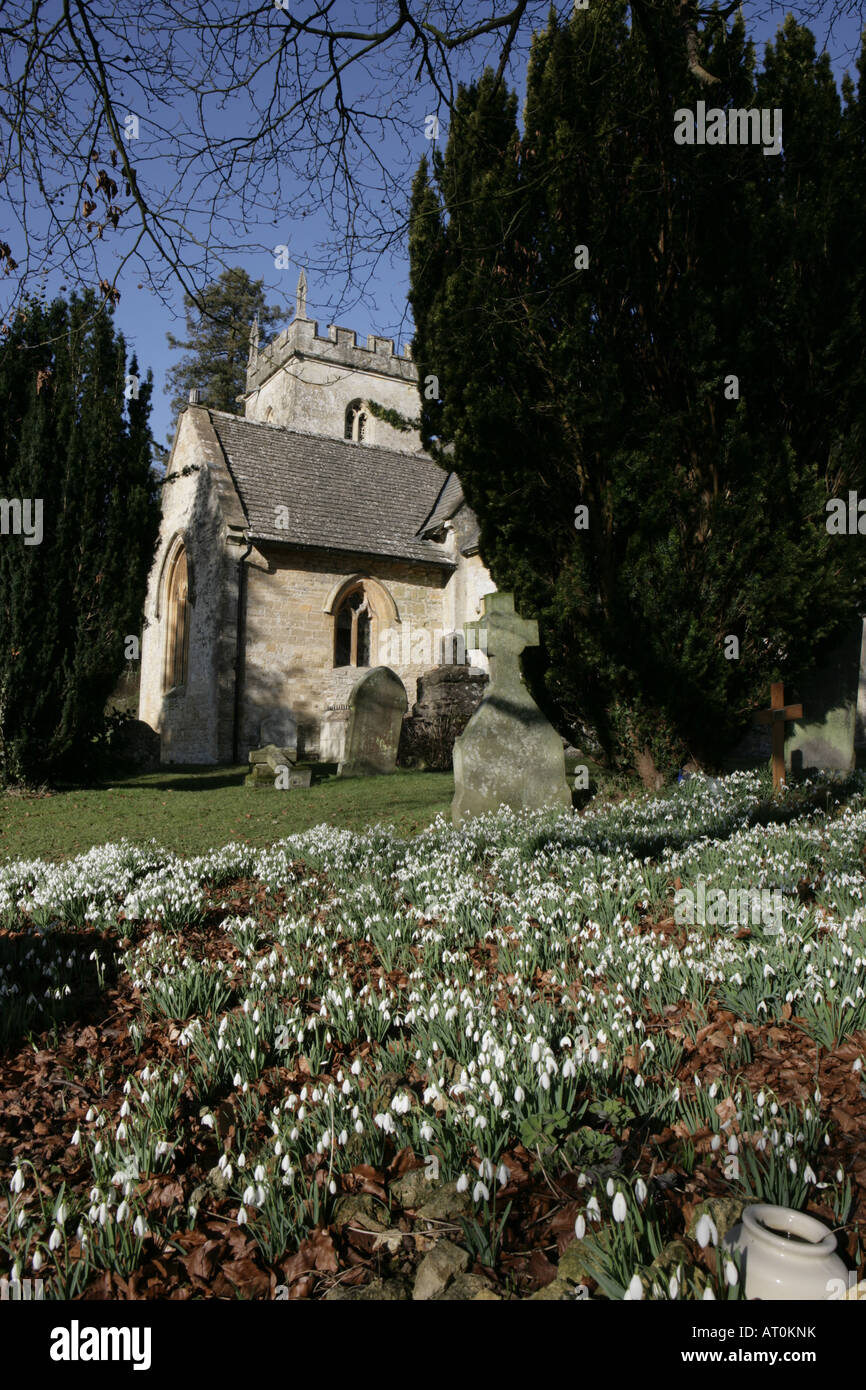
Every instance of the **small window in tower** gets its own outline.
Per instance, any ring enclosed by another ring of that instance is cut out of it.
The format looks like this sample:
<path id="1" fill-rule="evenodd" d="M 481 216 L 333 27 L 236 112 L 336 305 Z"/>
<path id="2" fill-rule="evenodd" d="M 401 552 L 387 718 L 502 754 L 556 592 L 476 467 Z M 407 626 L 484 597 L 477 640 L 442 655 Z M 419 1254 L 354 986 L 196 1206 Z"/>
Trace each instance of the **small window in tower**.
<path id="1" fill-rule="evenodd" d="M 361 442 L 364 438 L 367 421 L 367 415 L 363 407 L 363 403 L 359 398 L 350 403 L 346 410 L 344 428 L 344 438 L 353 442 Z"/>

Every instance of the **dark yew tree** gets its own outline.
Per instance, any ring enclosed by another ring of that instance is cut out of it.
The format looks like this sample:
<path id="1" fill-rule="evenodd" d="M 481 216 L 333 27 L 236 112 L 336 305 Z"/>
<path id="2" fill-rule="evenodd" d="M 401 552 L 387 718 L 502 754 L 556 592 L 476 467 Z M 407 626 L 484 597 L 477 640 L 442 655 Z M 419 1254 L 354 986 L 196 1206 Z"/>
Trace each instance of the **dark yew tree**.
<path id="1" fill-rule="evenodd" d="M 139 635 L 148 570 L 152 561 L 159 519 L 158 482 L 152 467 L 152 441 L 148 424 L 153 379 L 141 380 L 134 356 L 127 368 L 124 339 L 114 331 L 110 314 L 91 293 L 46 305 L 34 298 L 13 319 L 0 363 L 0 492 L 5 500 L 18 499 L 41 524 L 0 538 L 0 781 L 48 782 L 86 770 L 94 737 L 102 730 L 105 704 L 125 663 L 125 638 Z"/>
<path id="2" fill-rule="evenodd" d="M 784 150 L 767 156 L 760 145 L 688 146 L 674 143 L 674 112 L 695 105 L 696 91 L 676 50 L 676 6 L 657 7 L 653 30 L 629 21 L 625 4 L 593 6 L 537 37 L 530 64 L 522 134 L 517 125 L 515 100 L 491 72 L 459 96 L 446 150 L 421 165 L 412 191 L 411 292 L 420 380 L 437 377 L 438 397 L 421 400 L 422 435 L 429 448 L 457 471 L 481 525 L 481 552 L 499 587 L 513 590 L 520 610 L 539 617 L 546 669 L 527 668 L 538 691 L 577 738 L 591 725 L 608 752 L 622 762 L 670 764 L 690 753 L 707 762 L 721 756 L 775 679 L 804 672 L 860 607 L 866 580 L 866 553 L 856 538 L 827 535 L 827 496 L 866 484 L 864 453 L 864 85 L 845 84 L 841 103 L 827 59 L 816 55 L 812 35 L 789 19 L 759 71 L 742 22 L 708 21 L 700 61 L 722 80 L 701 96 L 710 106 L 782 108 Z"/>

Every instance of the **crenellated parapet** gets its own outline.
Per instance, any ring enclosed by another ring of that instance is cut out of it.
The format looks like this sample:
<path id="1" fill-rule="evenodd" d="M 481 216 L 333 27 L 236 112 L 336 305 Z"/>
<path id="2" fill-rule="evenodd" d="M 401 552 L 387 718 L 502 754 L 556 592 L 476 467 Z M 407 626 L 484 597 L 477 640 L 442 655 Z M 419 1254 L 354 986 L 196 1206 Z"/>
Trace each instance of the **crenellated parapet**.
<path id="1" fill-rule="evenodd" d="M 248 393 L 258 390 L 278 371 L 296 361 L 313 360 L 339 368 L 386 376 L 409 383 L 417 382 L 417 368 L 412 360 L 410 348 L 407 344 L 402 355 L 394 352 L 394 339 L 372 334 L 367 336 L 366 346 L 359 345 L 356 331 L 337 325 L 329 325 L 326 336 L 319 336 L 317 321 L 298 317 L 270 344 L 251 353 L 247 372 L 246 387 Z"/>

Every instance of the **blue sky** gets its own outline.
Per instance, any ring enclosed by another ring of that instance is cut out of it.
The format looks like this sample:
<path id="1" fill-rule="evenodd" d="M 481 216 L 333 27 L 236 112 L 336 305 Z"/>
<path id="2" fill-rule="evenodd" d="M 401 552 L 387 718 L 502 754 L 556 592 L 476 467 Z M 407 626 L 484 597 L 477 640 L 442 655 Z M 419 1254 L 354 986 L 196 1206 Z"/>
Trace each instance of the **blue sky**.
<path id="1" fill-rule="evenodd" d="M 308 266 L 308 316 L 318 319 L 321 334 L 329 322 L 337 322 L 363 335 L 373 332 L 394 338 L 400 347 L 412 335 L 406 300 L 408 272 L 405 244 L 382 258 L 362 285 L 351 285 L 337 266 L 327 276 L 313 270 L 317 248 L 329 233 L 324 213 L 304 215 L 300 181 L 287 166 L 280 174 L 280 205 L 286 210 L 277 221 L 259 223 L 253 234 L 228 229 L 233 248 L 227 263 L 243 266 L 254 279 L 264 278 L 268 302 L 282 303 L 291 314 L 300 266 Z M 141 370 L 153 369 L 155 385 L 152 427 L 155 440 L 163 444 L 173 427 L 165 384 L 166 371 L 179 357 L 167 347 L 166 332 L 185 337 L 182 290 L 176 283 L 166 280 L 160 294 L 147 287 L 133 263 L 125 267 L 118 282 L 122 294 L 115 316 L 131 350 L 136 351 Z M 133 72 L 121 88 L 123 97 L 140 116 L 140 138 L 135 147 L 135 162 L 149 182 L 172 182 L 164 172 L 164 132 L 184 123 L 191 130 L 196 120 L 194 110 L 146 109 Z M 429 90 L 419 85 L 409 98 L 410 129 L 418 130 L 415 145 L 402 146 L 392 130 L 376 130 L 372 136 L 377 154 L 393 169 L 405 169 L 406 187 L 421 155 L 430 147 L 424 135 L 425 117 L 434 107 Z M 857 44 L 858 25 L 850 15 L 838 21 L 828 43 L 825 25 L 820 19 L 811 25 L 821 47 L 826 41 L 838 80 L 846 67 L 853 71 L 850 54 Z M 228 136 L 243 128 L 248 109 L 244 98 L 224 103 L 213 100 L 205 112 L 209 133 Z M 749 16 L 766 10 L 766 5 L 743 5 L 750 33 L 761 49 L 781 23 L 784 11 L 779 7 L 769 20 L 753 21 Z M 360 76 L 349 81 L 349 98 L 375 110 L 387 72 L 382 68 L 365 92 Z M 496 48 L 493 42 L 487 52 L 476 47 L 471 69 L 463 57 L 458 72 L 462 78 L 474 77 Z M 275 269 L 272 247 L 288 244 L 290 262 L 288 270 Z M 336 12 L 344 22 L 357 17 L 358 5 L 349 0 L 339 0 Z M 191 219 L 201 246 L 206 246 L 209 234 L 205 220 Z M 522 99 L 525 68 L 523 62 L 509 74 Z M 45 282 L 49 295 L 61 287 L 62 275 L 52 273 Z M 447 135 L 443 112 L 440 141 Z M 220 267 L 215 264 L 208 278 L 216 278 Z M 186 246 L 194 258 L 205 253 Z M 359 152 L 360 168 L 366 168 L 363 153 Z M 195 162 L 194 144 L 189 153 Z"/>

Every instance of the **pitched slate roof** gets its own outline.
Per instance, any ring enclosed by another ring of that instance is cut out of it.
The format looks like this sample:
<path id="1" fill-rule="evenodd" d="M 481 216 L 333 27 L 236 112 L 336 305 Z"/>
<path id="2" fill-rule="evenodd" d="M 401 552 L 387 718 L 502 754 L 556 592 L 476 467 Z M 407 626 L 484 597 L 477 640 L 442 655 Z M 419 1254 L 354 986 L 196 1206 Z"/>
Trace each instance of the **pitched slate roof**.
<path id="1" fill-rule="evenodd" d="M 446 556 L 441 545 L 418 536 L 419 527 L 434 506 L 446 479 L 444 471 L 430 459 L 255 422 L 214 410 L 207 411 L 246 513 L 251 538 L 307 547 L 345 551 L 418 561 L 453 569 L 454 561 Z M 287 527 L 278 529 L 276 509 L 282 505 L 288 509 Z"/>
<path id="2" fill-rule="evenodd" d="M 422 524 L 418 532 L 420 536 L 428 538 L 440 531 L 445 522 L 452 519 L 465 507 L 465 514 L 460 532 L 460 549 L 463 556 L 477 552 L 480 532 L 476 518 L 466 505 L 461 483 L 456 473 L 450 472 L 430 515 Z"/>
<path id="3" fill-rule="evenodd" d="M 444 481 L 444 485 L 431 513 L 422 523 L 418 531 L 418 535 L 427 536 L 441 528 L 445 521 L 451 518 L 464 502 L 462 488 L 456 474 L 450 473 Z"/>

